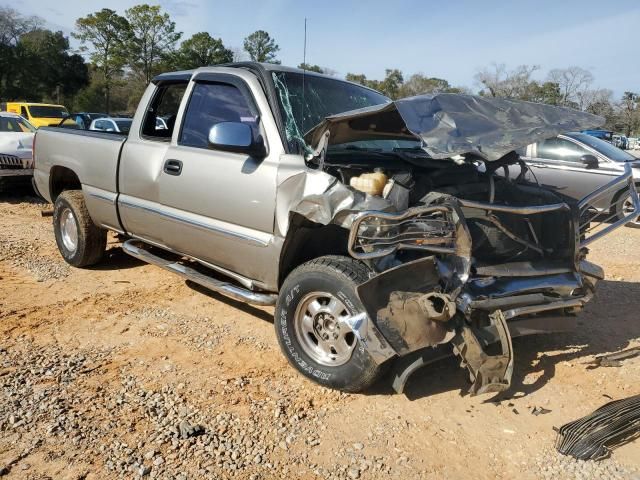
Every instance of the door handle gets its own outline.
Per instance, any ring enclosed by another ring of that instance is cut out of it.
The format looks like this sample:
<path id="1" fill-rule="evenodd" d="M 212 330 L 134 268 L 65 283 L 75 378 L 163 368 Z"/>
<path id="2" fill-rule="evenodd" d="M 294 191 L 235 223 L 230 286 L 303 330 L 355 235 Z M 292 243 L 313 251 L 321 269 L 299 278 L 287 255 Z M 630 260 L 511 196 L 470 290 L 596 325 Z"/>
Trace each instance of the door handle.
<path id="1" fill-rule="evenodd" d="M 170 175 L 172 175 L 177 176 L 181 174 L 183 162 L 179 160 L 177 160 L 170 159 L 165 162 L 164 167 L 164 172 Z"/>

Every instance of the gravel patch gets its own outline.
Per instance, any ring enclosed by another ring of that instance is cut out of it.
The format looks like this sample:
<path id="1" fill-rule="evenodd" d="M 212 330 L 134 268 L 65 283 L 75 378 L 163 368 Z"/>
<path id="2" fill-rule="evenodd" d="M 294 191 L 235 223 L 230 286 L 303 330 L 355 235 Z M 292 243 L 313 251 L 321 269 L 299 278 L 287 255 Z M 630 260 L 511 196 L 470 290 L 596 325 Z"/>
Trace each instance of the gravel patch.
<path id="1" fill-rule="evenodd" d="M 541 479 L 568 480 L 580 479 L 581 480 L 627 480 L 631 479 L 636 480 L 640 479 L 640 474 L 634 470 L 630 470 L 619 464 L 613 458 L 609 458 L 597 461 L 588 461 L 578 460 L 572 457 L 563 455 L 552 449 L 548 449 L 538 456 L 535 463 Z"/>
<path id="2" fill-rule="evenodd" d="M 63 260 L 55 261 L 40 255 L 36 243 L 24 240 L 0 239 L 0 261 L 6 261 L 14 267 L 27 269 L 39 282 L 64 278 L 68 276 L 70 272 L 70 267 Z"/>

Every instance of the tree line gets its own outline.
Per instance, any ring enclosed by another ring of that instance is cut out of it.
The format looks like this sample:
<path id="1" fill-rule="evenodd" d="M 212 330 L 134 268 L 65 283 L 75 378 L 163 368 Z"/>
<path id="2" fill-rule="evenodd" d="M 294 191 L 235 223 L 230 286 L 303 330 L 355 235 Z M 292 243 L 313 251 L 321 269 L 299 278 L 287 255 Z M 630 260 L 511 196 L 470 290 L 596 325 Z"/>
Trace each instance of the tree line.
<path id="1" fill-rule="evenodd" d="M 247 59 L 263 62 L 280 63 L 276 57 L 279 47 L 266 31 L 258 30 L 244 39 L 242 52 L 227 48 L 221 38 L 214 38 L 207 32 L 199 32 L 184 40 L 182 32 L 177 31 L 176 24 L 160 6 L 141 4 L 125 10 L 123 15 L 107 8 L 77 19 L 72 35 L 80 44 L 80 53 L 72 51 L 68 38 L 61 32 L 53 32 L 43 27 L 44 21 L 38 17 L 27 17 L 9 7 L 0 7 L 0 101 L 19 99 L 63 103 L 72 110 L 83 111 L 132 112 L 149 82 L 155 75 L 164 71 L 183 70 Z"/>
<path id="2" fill-rule="evenodd" d="M 19 99 L 63 103 L 73 111 L 133 112 L 149 81 L 158 73 L 243 60 L 278 63 L 279 46 L 267 31 L 259 30 L 244 38 L 242 49 L 231 48 L 207 32 L 199 32 L 185 39 L 167 12 L 157 5 L 140 4 L 125 10 L 122 15 L 112 9 L 105 8 L 76 20 L 72 37 L 80 43 L 80 52 L 73 51 L 67 36 L 44 28 L 44 21 L 38 17 L 27 17 L 9 7 L 0 7 L 0 101 Z M 540 66 L 522 65 L 510 70 L 504 64 L 493 64 L 478 71 L 475 78 L 478 95 L 512 98 L 575 108 L 604 116 L 610 129 L 631 135 L 640 128 L 640 99 L 637 93 L 628 91 L 616 102 L 611 90 L 595 87 L 592 72 L 576 66 L 551 70 L 543 80 L 539 80 Z M 406 77 L 399 69 L 387 69 L 383 80 L 369 79 L 364 74 L 347 73 L 345 79 L 375 89 L 394 99 L 426 93 L 475 93 L 470 88 L 450 84 L 447 80 L 416 73 Z M 317 65 L 300 63 L 299 68 L 336 76 L 336 71 Z"/>

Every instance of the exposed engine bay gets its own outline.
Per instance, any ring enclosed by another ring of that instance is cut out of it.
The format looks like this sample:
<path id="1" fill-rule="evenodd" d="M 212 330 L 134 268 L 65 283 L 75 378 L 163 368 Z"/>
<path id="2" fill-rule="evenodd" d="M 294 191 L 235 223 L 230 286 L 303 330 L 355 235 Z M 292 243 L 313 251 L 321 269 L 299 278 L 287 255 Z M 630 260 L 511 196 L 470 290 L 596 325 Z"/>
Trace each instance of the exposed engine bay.
<path id="1" fill-rule="evenodd" d="M 410 208 L 440 205 L 448 199 L 466 200 L 470 203 L 460 205 L 472 240 L 473 269 L 480 270 L 492 263 L 539 261 L 563 263 L 566 268 L 572 266 L 574 261 L 575 240 L 566 228 L 571 219 L 571 208 L 565 208 L 546 215 L 519 215 L 498 210 L 498 206 L 517 207 L 532 207 L 565 203 L 569 207 L 577 205 L 574 200 L 524 180 L 527 167 L 514 151 L 499 161 L 487 165 L 478 158 L 460 159 L 460 163 L 438 160 L 427 161 L 423 159 L 414 163 L 366 159 L 356 162 L 353 154 L 349 154 L 349 163 L 345 164 L 330 155 L 323 165 L 326 171 L 340 179 L 342 183 L 362 192 L 386 199 L 395 211 L 402 212 Z M 472 201 L 496 205 L 496 210 L 489 211 L 470 207 Z M 407 154 L 406 159 L 416 158 Z"/>

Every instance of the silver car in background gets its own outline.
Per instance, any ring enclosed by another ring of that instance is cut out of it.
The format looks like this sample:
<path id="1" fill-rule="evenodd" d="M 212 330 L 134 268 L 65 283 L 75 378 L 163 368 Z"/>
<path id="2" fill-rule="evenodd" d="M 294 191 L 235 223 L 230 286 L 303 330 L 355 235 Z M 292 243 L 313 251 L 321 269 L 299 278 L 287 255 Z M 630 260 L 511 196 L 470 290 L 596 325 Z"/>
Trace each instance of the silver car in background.
<path id="1" fill-rule="evenodd" d="M 133 120 L 130 118 L 125 118 L 116 117 L 112 118 L 101 118 L 93 120 L 88 130 L 95 131 L 99 131 L 113 133 L 119 133 L 126 134 L 129 132 Z"/>
<path id="2" fill-rule="evenodd" d="M 555 189 L 562 193 L 578 200 L 623 174 L 627 165 L 631 166 L 635 183 L 640 185 L 640 160 L 623 150 L 607 142 L 584 133 L 568 133 L 529 145 L 520 155 L 531 169 L 526 179 Z M 634 209 L 630 198 L 621 184 L 619 191 L 609 191 L 594 202 L 594 206 L 603 214 L 607 214 L 608 220 L 621 219 Z M 638 227 L 640 223 L 637 219 L 627 225 Z"/>

